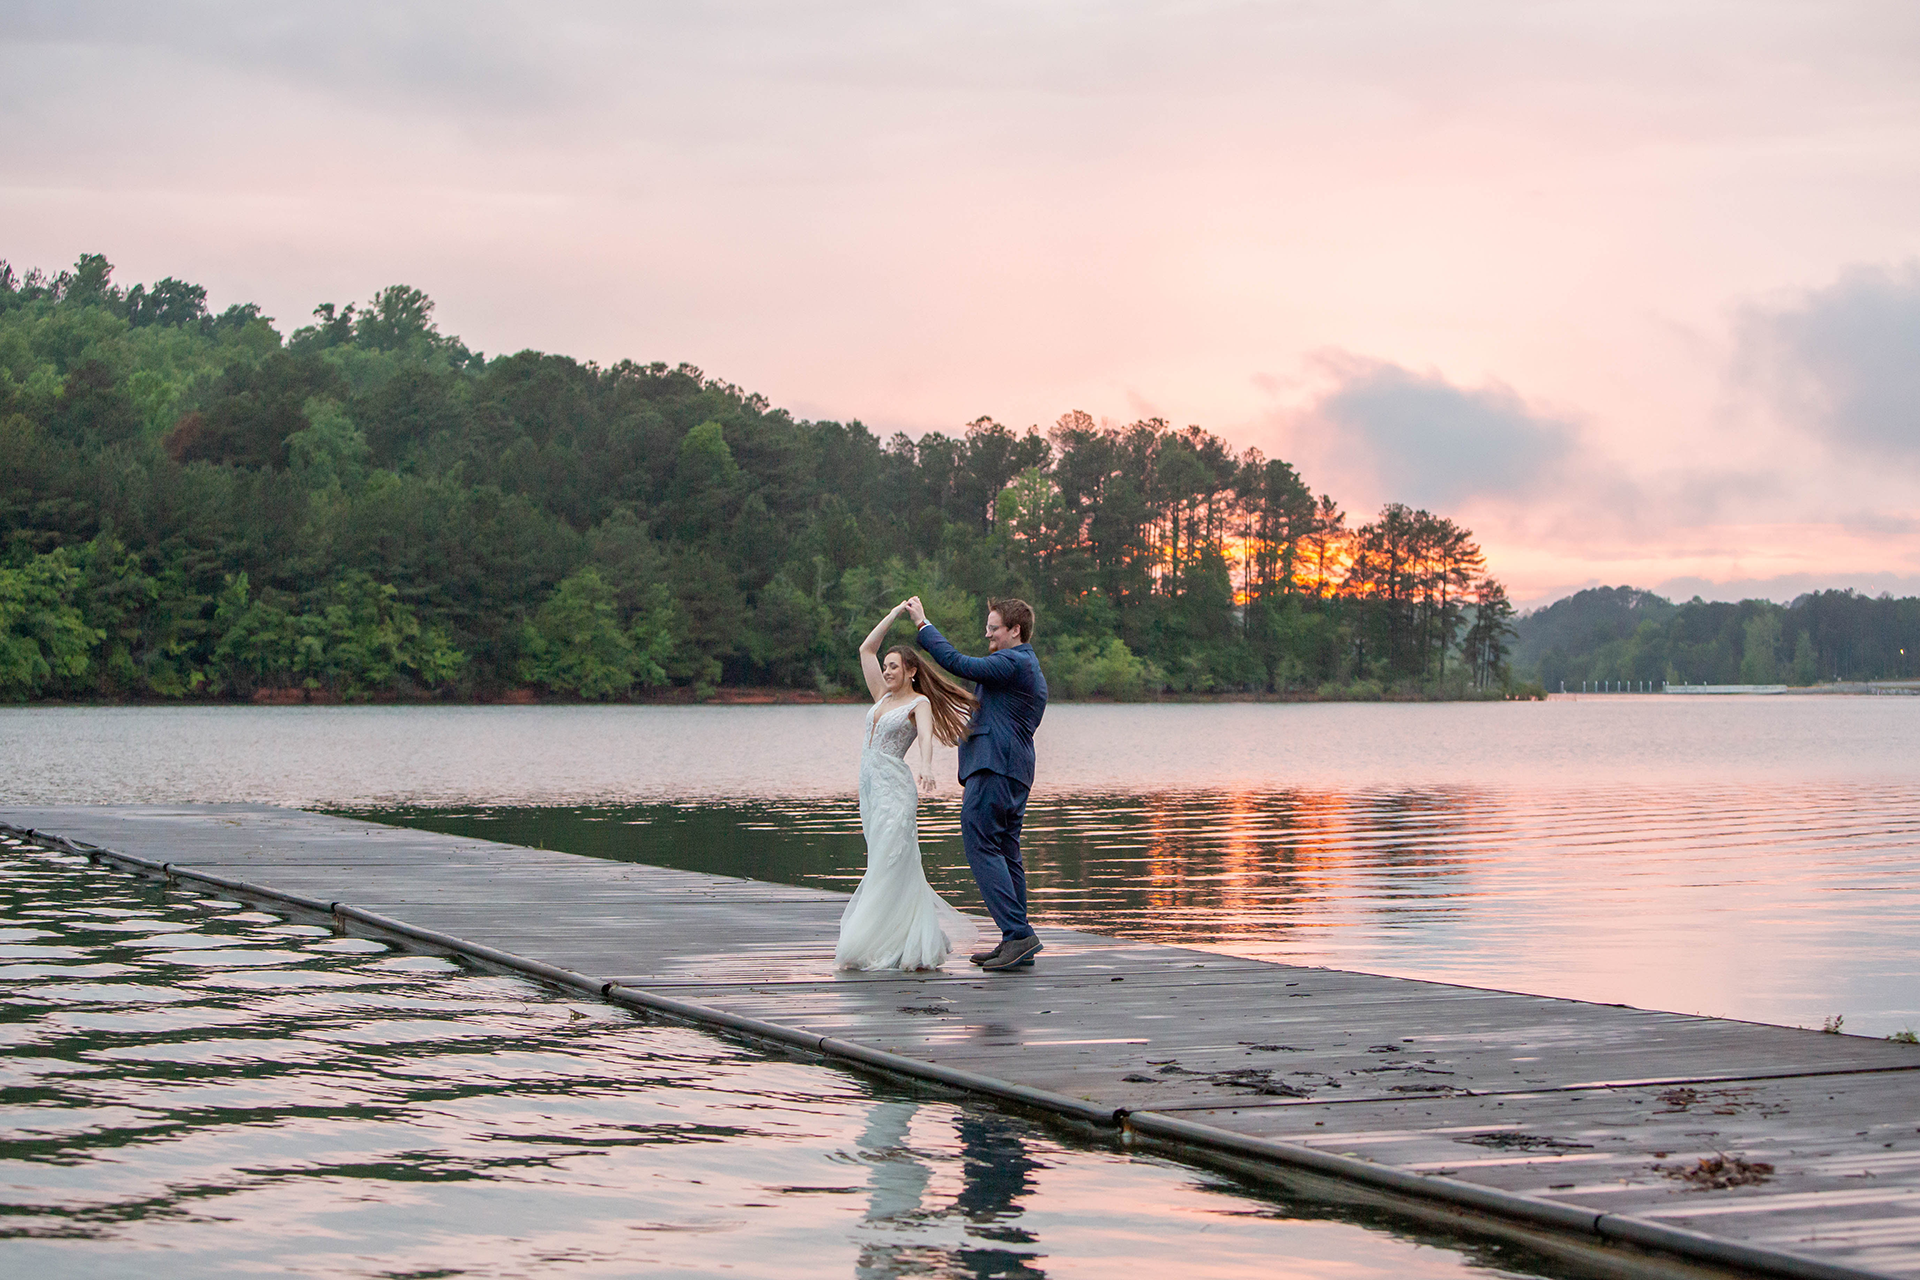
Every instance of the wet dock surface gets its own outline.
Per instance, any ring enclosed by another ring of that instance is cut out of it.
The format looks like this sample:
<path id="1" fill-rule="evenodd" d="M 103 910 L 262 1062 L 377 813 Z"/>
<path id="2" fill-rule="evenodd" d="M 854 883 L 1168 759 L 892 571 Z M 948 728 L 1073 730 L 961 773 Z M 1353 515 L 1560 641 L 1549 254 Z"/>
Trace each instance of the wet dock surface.
<path id="1" fill-rule="evenodd" d="M 831 957 L 844 894 L 615 862 L 262 806 L 0 809 L 0 821 L 159 863 L 353 907 L 618 985 L 1076 1099 L 1139 1122 L 1159 1116 L 1565 1206 L 1788 1254 L 1869 1275 L 1920 1276 L 1920 1047 L 1879 1040 L 1227 957 L 1209 952 L 1042 928 L 1046 949 L 1034 969 L 987 976 L 958 959 L 939 974 L 834 974 Z"/>

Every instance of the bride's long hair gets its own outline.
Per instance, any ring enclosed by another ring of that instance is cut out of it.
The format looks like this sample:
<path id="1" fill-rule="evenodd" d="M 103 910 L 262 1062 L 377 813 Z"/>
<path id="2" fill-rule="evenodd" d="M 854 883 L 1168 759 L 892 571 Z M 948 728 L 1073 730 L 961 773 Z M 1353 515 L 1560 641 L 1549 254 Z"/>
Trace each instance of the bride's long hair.
<path id="1" fill-rule="evenodd" d="M 936 739 L 948 746 L 956 746 L 964 733 L 975 705 L 975 697 L 957 684 L 915 648 L 907 645 L 896 645 L 887 652 L 899 657 L 907 673 L 910 688 L 929 699 Z"/>

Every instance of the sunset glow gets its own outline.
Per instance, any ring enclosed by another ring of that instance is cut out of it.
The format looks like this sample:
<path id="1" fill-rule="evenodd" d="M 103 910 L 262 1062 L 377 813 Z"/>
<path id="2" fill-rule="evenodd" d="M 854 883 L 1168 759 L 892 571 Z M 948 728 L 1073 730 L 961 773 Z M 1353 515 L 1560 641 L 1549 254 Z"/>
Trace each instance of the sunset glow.
<path id="1" fill-rule="evenodd" d="M 104 252 L 127 282 L 171 275 L 206 283 L 216 305 L 255 300 L 288 332 L 319 302 L 360 300 L 399 280 L 431 294 L 444 330 L 493 355 L 529 347 L 595 359 L 688 360 L 806 418 L 860 419 L 880 434 L 956 429 L 984 413 L 1020 429 L 1077 408 L 1118 423 L 1159 415 L 1285 459 L 1362 521 L 1393 500 L 1460 519 L 1522 605 L 1596 582 L 1630 582 L 1676 595 L 1788 597 L 1811 586 L 1920 591 L 1914 374 L 1920 366 L 1920 16 L 1910 4 L 1842 4 L 1169 6 L 1157 5 L 647 9 L 591 4 L 459 11 L 338 6 L 321 11 L 90 4 L 20 9 L 4 31 L 5 257 L 24 271 Z"/>

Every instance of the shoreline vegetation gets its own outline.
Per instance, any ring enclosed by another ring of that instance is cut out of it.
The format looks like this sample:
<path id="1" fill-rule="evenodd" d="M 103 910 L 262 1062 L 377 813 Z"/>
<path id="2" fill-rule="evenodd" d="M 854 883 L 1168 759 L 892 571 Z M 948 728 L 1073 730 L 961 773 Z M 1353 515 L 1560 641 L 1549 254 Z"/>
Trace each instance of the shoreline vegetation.
<path id="1" fill-rule="evenodd" d="M 859 690 L 856 642 L 892 602 L 917 593 L 949 637 L 974 647 L 987 600 L 1019 595 L 1039 614 L 1035 643 L 1056 699 L 1404 700 L 1537 697 L 1577 667 L 1596 680 L 1664 661 L 1678 679 L 1677 650 L 1573 627 L 1552 652 L 1518 654 L 1539 614 L 1520 619 L 1465 526 L 1395 502 L 1360 523 L 1283 461 L 1159 419 L 1107 424 L 1078 411 L 1020 433 L 984 416 L 955 432 L 881 438 L 858 422 L 804 421 L 689 364 L 592 364 L 530 350 L 490 359 L 438 330 L 426 294 L 394 284 L 362 306 L 326 303 L 286 335 L 252 303 L 211 311 L 204 288 L 173 278 L 121 288 L 105 256 L 87 255 L 54 276 L 0 264 L 0 702 L 252 703 L 831 700 Z M 1773 644 L 1775 668 L 1806 668 L 1797 626 L 1751 605 L 1737 620 L 1738 667 Z M 1811 669 L 1853 677 L 1902 673 L 1858 670 L 1816 634 Z"/>
<path id="2" fill-rule="evenodd" d="M 1648 591 L 1623 586 L 1590 588 L 1517 618 L 1514 666 L 1549 691 L 1578 691 L 1583 684 L 1783 685 L 1808 691 L 1820 686 L 1910 680 L 1920 676 L 1920 598 L 1873 597 L 1838 589 L 1805 593 L 1784 606 L 1767 600 L 1673 602 Z"/>
<path id="3" fill-rule="evenodd" d="M 1023 433 L 981 416 L 957 431 L 880 437 L 858 422 L 804 421 L 689 364 L 588 363 L 533 351 L 490 359 L 438 330 L 426 294 L 394 284 L 362 306 L 325 303 L 286 335 L 252 303 L 210 310 L 205 288 L 174 278 L 123 288 L 97 253 L 56 274 L 0 268 L 0 701 L 706 700 L 727 686 L 806 691 L 824 699 L 860 689 L 856 643 L 888 605 L 916 593 L 949 636 L 973 645 L 989 599 L 1019 595 L 1038 611 L 1036 644 L 1056 698 L 1204 696 L 1512 697 L 1512 608 L 1468 529 L 1443 516 L 1394 503 L 1360 523 L 1283 461 L 1159 419 L 1107 424 L 1077 411 Z"/>
<path id="4" fill-rule="evenodd" d="M 831 691 L 773 686 L 718 686 L 706 691 L 685 685 L 630 691 L 620 697 L 590 699 L 530 686 L 503 689 L 484 696 L 456 699 L 427 692 L 406 693 L 386 688 L 347 698 L 325 688 L 258 688 L 250 698 L 171 698 L 155 696 L 36 698 L 30 704 L 39 707 L 243 706 L 266 707 L 381 706 L 581 706 L 604 705 L 669 706 L 780 706 L 871 705 L 871 698 L 845 690 Z M 1219 703 L 1430 702 L 1541 700 L 1548 695 L 1527 685 L 1485 690 L 1422 689 L 1394 690 L 1367 683 L 1358 688 L 1350 686 L 1282 691 L 1148 692 L 1117 697 L 1097 693 L 1049 700 L 1054 703 L 1110 704 L 1117 705 Z"/>

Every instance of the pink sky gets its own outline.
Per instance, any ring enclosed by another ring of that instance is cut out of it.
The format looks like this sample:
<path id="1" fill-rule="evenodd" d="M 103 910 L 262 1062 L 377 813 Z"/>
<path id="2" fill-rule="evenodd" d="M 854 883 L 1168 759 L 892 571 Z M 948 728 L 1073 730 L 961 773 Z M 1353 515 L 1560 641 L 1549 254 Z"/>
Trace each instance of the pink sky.
<path id="1" fill-rule="evenodd" d="M 207 284 L 216 304 L 256 299 L 290 331 L 318 301 L 349 302 L 398 281 L 431 293 L 443 328 L 491 354 L 531 347 L 595 359 L 687 360 L 807 417 L 859 418 L 877 431 L 953 429 L 984 413 L 1021 428 L 1076 408 L 1119 422 L 1154 413 L 1287 458 L 1359 516 L 1395 498 L 1455 515 L 1480 532 L 1494 570 L 1529 604 L 1598 582 L 1728 598 L 1832 585 L 1920 594 L 1920 9 L 1906 2 L 1061 4 L 372 5 L 350 1 L 308 10 L 236 4 L 6 4 L 0 30 L 0 254 L 24 269 L 106 252 L 124 283 L 172 274 Z"/>

